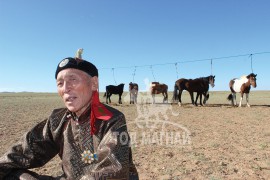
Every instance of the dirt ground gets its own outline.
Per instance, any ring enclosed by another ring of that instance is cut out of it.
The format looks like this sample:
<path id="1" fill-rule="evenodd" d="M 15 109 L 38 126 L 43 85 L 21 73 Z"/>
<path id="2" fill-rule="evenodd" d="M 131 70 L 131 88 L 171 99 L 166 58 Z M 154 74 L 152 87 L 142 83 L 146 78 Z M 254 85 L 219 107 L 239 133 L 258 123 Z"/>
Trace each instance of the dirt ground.
<path id="1" fill-rule="evenodd" d="M 190 104 L 190 99 L 185 91 L 183 95 L 183 105 L 180 107 L 176 104 L 167 103 L 163 105 L 160 94 L 156 98 L 157 104 L 145 103 L 146 102 L 151 102 L 151 98 L 142 99 L 147 95 L 142 94 L 137 105 L 130 105 L 128 97 L 125 94 L 123 105 L 116 104 L 117 100 L 116 96 L 112 98 L 113 103 L 111 105 L 124 113 L 127 120 L 127 124 L 132 141 L 133 158 L 141 179 L 207 179 L 211 180 L 232 179 L 270 179 L 270 91 L 252 91 L 250 95 L 250 100 L 251 108 L 245 107 L 246 103 L 244 99 L 242 108 L 235 107 L 231 107 L 226 98 L 230 92 L 210 92 L 210 98 L 205 107 L 195 107 Z M 63 105 L 57 94 L 39 93 L 0 93 L 0 136 L 1 140 L 0 149 L 0 156 L 28 130 L 34 125 L 46 118 L 54 108 L 62 107 Z M 33 169 L 41 174 L 57 175 L 61 174 L 61 160 L 56 156 L 53 160 L 41 168 Z M 100 97 L 103 102 L 106 100 Z"/>

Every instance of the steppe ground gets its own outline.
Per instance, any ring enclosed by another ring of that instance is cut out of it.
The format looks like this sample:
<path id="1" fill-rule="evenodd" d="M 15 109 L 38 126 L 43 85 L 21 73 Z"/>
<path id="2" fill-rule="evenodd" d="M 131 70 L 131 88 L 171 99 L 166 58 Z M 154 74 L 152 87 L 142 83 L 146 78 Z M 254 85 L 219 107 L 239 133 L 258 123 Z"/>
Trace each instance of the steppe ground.
<path id="1" fill-rule="evenodd" d="M 156 104 L 151 104 L 152 99 L 145 94 L 140 94 L 138 98 L 140 102 L 136 105 L 129 105 L 129 96 L 125 93 L 123 99 L 124 103 L 120 105 L 116 103 L 117 101 L 117 96 L 113 95 L 111 106 L 120 110 L 125 114 L 132 141 L 133 158 L 141 179 L 206 179 L 210 180 L 233 179 L 270 179 L 270 91 L 251 91 L 250 96 L 250 100 L 251 108 L 245 107 L 246 103 L 244 98 L 242 108 L 232 107 L 226 99 L 230 92 L 222 92 L 214 91 L 210 93 L 210 98 L 205 107 L 200 106 L 196 107 L 191 105 L 188 93 L 184 91 L 183 98 L 183 105 L 180 107 L 175 103 L 162 104 L 161 94 L 156 96 Z M 1 142 L 0 155 L 3 155 L 10 146 L 19 140 L 26 131 L 39 122 L 48 117 L 52 109 L 62 107 L 63 103 L 57 94 L 49 93 L 0 93 L 0 134 Z M 61 160 L 56 156 L 53 160 L 41 168 L 34 169 L 34 171 L 44 174 L 57 175 L 61 174 Z M 100 98 L 102 102 L 106 101 L 100 93 Z M 170 100 L 173 93 L 169 93 Z"/>

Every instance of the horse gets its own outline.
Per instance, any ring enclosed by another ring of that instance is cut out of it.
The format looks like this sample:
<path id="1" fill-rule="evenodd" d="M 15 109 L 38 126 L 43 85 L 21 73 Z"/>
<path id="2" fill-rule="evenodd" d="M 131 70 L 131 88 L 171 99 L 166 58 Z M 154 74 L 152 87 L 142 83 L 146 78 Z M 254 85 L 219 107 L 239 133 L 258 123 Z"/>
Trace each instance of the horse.
<path id="1" fill-rule="evenodd" d="M 211 75 L 210 76 L 193 79 L 187 79 L 183 78 L 179 79 L 175 82 L 174 91 L 174 101 L 178 97 L 179 102 L 178 103 L 180 107 L 182 102 L 181 99 L 182 91 L 186 89 L 189 93 L 191 98 L 192 104 L 197 106 L 197 102 L 199 95 L 200 97 L 200 105 L 203 106 L 205 104 L 209 97 L 209 92 L 208 94 L 209 87 L 209 83 L 213 88 L 215 85 L 215 76 Z M 193 92 L 197 92 L 196 100 L 194 103 L 194 99 Z M 204 95 L 204 100 L 202 104 L 202 101 L 202 95 Z M 177 90 L 179 90 L 179 94 L 177 95 Z"/>
<path id="2" fill-rule="evenodd" d="M 137 97 L 139 89 L 139 87 L 137 83 L 134 83 L 130 82 L 129 85 L 130 99 L 130 104 L 137 104 Z"/>
<path id="3" fill-rule="evenodd" d="M 111 103 L 111 99 L 110 98 L 112 94 L 119 94 L 119 98 L 118 103 L 121 104 L 122 104 L 122 102 L 121 97 L 123 93 L 124 85 L 123 83 L 119 84 L 118 86 L 110 85 L 106 86 L 106 91 L 103 97 L 106 97 L 106 102 L 108 105 L 108 100 L 109 98 L 109 103 Z"/>
<path id="4" fill-rule="evenodd" d="M 247 107 L 250 107 L 249 102 L 249 93 L 252 85 L 255 89 L 257 87 L 256 78 L 257 74 L 251 73 L 249 75 L 245 76 L 243 76 L 240 78 L 239 79 L 235 78 L 229 81 L 229 87 L 231 91 L 231 94 L 226 98 L 232 102 L 232 106 L 237 106 L 236 99 L 236 93 L 241 93 L 241 99 L 240 97 L 239 107 L 241 107 L 241 104 L 243 99 L 243 95 L 246 94 L 246 99 Z"/>
<path id="5" fill-rule="evenodd" d="M 153 103 L 154 105 L 155 101 L 155 94 L 160 94 L 161 92 L 164 98 L 163 99 L 163 104 L 166 101 L 168 101 L 168 86 L 165 84 L 161 84 L 158 82 L 152 82 L 150 85 L 150 89 L 153 100 L 152 104 Z"/>

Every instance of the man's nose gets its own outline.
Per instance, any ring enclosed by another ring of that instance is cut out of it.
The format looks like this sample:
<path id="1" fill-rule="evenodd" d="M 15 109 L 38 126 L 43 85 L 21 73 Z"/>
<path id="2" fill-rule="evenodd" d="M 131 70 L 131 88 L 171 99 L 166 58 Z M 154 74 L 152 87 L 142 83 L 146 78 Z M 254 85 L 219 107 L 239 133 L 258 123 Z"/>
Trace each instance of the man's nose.
<path id="1" fill-rule="evenodd" d="M 64 82 L 63 89 L 63 90 L 65 93 L 70 91 L 71 87 L 71 84 L 67 82 Z"/>

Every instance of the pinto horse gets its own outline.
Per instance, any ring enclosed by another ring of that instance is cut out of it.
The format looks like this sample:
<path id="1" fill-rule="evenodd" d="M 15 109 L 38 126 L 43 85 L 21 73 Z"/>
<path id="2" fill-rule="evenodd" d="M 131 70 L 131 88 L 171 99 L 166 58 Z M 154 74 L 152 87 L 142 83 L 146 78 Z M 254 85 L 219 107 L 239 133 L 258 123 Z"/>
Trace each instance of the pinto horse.
<path id="1" fill-rule="evenodd" d="M 124 85 L 123 83 L 119 84 L 118 86 L 110 85 L 106 86 L 106 91 L 103 97 L 106 97 L 106 102 L 108 105 L 108 99 L 110 104 L 111 103 L 111 99 L 110 98 L 112 94 L 119 94 L 119 98 L 118 103 L 121 104 L 122 104 L 122 102 L 121 97 L 123 93 Z"/>
<path id="2" fill-rule="evenodd" d="M 174 93 L 174 99 L 175 101 L 177 97 L 178 95 L 179 104 L 180 107 L 182 102 L 181 99 L 182 91 L 186 89 L 189 93 L 191 98 L 192 104 L 197 106 L 197 102 L 199 95 L 200 97 L 200 104 L 203 106 L 205 104 L 209 97 L 208 91 L 209 89 L 209 84 L 213 87 L 215 86 L 214 81 L 215 83 L 215 76 L 211 75 L 210 76 L 193 79 L 185 79 L 183 78 L 179 79 L 175 82 Z M 194 99 L 193 92 L 197 92 L 196 100 L 194 103 Z M 202 95 L 204 95 L 204 100 L 202 104 L 202 101 Z M 177 90 L 179 90 L 179 94 L 177 95 Z"/>
<path id="3" fill-rule="evenodd" d="M 256 78 L 257 74 L 252 73 L 247 76 L 243 76 L 239 79 L 233 78 L 235 79 L 230 80 L 229 85 L 231 92 L 231 94 L 226 98 L 232 102 L 232 106 L 236 106 L 237 105 L 236 100 L 236 93 L 241 93 L 241 99 L 240 97 L 239 107 L 241 107 L 242 99 L 243 99 L 243 95 L 246 94 L 246 99 L 247 107 L 250 107 L 249 102 L 249 93 L 252 85 L 255 89 L 257 85 L 256 82 Z"/>
<path id="4" fill-rule="evenodd" d="M 139 89 L 139 87 L 137 83 L 134 83 L 130 82 L 129 85 L 130 99 L 130 104 L 137 104 L 137 97 Z"/>
<path id="5" fill-rule="evenodd" d="M 150 89 L 153 100 L 153 105 L 155 102 L 155 94 L 160 94 L 161 92 L 164 97 L 163 100 L 163 104 L 166 101 L 168 101 L 168 86 L 165 84 L 161 84 L 158 82 L 152 82 L 150 85 Z"/>

